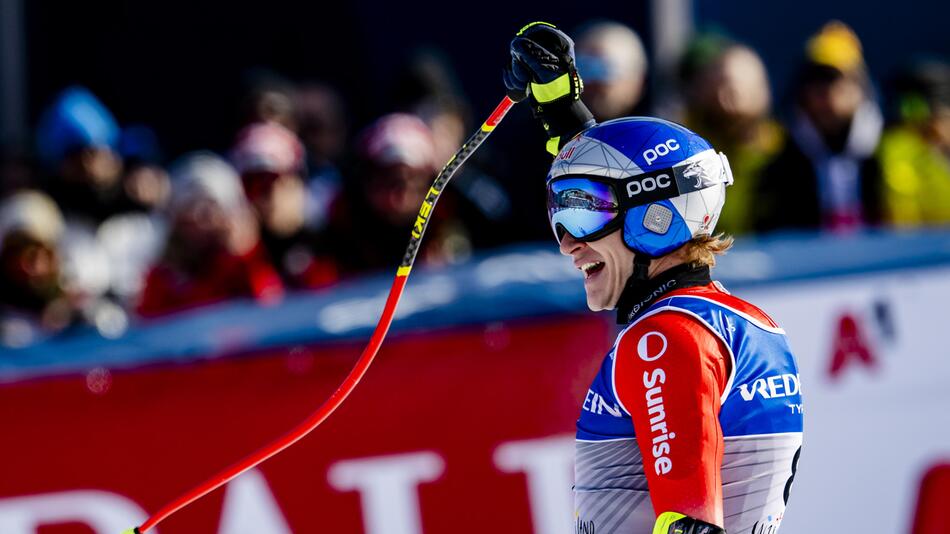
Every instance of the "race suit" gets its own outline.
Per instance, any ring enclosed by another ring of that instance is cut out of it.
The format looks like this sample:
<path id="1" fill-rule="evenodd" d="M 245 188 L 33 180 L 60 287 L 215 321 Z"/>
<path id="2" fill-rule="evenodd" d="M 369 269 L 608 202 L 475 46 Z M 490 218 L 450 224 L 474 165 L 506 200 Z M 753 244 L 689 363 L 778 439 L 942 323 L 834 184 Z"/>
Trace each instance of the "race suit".
<path id="1" fill-rule="evenodd" d="M 774 534 L 781 523 L 799 458 L 803 426 L 802 398 L 797 366 L 782 329 L 759 309 L 727 292 L 719 283 L 710 281 L 708 268 L 682 267 L 654 283 L 639 302 L 620 312 L 632 321 L 622 330 L 587 392 L 577 424 L 575 470 L 575 532 L 580 533 L 651 534 L 657 515 L 672 510 L 722 526 L 730 533 Z"/>

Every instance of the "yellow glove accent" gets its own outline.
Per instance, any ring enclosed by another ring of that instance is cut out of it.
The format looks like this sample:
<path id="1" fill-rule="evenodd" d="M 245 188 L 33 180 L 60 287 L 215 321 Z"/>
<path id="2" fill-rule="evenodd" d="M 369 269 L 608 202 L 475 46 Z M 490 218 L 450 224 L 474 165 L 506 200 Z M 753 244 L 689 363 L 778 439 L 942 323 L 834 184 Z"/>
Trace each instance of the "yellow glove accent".
<path id="1" fill-rule="evenodd" d="M 551 154 L 556 157 L 559 152 L 559 148 L 560 136 L 551 138 L 547 141 L 546 146 L 546 150 Z"/>
<path id="2" fill-rule="evenodd" d="M 664 512 L 658 517 L 653 530 L 653 534 L 676 534 L 669 532 L 669 529 L 672 524 L 686 516 L 682 514 L 674 512 Z"/>
<path id="3" fill-rule="evenodd" d="M 570 73 L 566 73 L 552 81 L 545 84 L 540 84 L 530 83 L 531 92 L 535 99 L 540 104 L 547 103 L 570 94 L 571 88 Z"/>
<path id="4" fill-rule="evenodd" d="M 517 32 L 516 36 L 520 36 L 528 29 L 534 26 L 539 25 L 545 25 L 553 28 L 557 27 L 553 24 L 541 21 L 537 21 L 528 24 L 523 27 Z"/>

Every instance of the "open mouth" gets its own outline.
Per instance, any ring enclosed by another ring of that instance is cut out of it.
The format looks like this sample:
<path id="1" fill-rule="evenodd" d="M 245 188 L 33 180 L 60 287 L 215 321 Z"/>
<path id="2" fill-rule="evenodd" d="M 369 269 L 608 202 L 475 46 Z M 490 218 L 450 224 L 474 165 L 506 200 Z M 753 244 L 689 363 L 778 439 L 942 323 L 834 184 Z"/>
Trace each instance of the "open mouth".
<path id="1" fill-rule="evenodd" d="M 605 266 L 605 262 L 593 262 L 584 264 L 580 267 L 585 276 L 585 279 L 589 279 L 597 273 L 601 271 Z"/>

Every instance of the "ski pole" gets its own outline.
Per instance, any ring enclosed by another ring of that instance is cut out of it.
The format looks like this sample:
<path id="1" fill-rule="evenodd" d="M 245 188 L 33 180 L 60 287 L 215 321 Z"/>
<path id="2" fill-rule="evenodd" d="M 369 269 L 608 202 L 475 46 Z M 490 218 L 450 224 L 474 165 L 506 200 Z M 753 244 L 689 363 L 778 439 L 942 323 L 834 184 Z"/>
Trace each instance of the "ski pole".
<path id="1" fill-rule="evenodd" d="M 368 343 L 354 367 L 334 393 L 314 412 L 289 432 L 212 477 L 168 504 L 150 517 L 140 526 L 128 530 L 123 534 L 144 534 L 165 519 L 248 470 L 281 452 L 310 433 L 331 415 L 346 399 L 363 377 L 372 363 L 388 331 L 424 234 L 436 204 L 445 187 L 460 167 L 474 153 L 500 122 L 515 102 L 506 95 L 482 125 L 462 146 L 442 169 L 428 191 L 412 228 L 410 240 L 391 287 L 380 318 Z"/>

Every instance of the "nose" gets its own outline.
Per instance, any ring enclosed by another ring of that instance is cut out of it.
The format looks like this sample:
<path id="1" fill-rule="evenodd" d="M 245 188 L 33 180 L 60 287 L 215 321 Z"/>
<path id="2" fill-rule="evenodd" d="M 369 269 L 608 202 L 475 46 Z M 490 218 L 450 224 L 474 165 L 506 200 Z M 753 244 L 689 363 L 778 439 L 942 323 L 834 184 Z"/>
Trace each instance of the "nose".
<path id="1" fill-rule="evenodd" d="M 584 242 L 580 241 L 573 237 L 570 233 L 564 232 L 563 236 L 559 244 L 559 250 L 564 255 L 570 256 L 575 252 L 587 246 Z"/>

